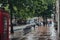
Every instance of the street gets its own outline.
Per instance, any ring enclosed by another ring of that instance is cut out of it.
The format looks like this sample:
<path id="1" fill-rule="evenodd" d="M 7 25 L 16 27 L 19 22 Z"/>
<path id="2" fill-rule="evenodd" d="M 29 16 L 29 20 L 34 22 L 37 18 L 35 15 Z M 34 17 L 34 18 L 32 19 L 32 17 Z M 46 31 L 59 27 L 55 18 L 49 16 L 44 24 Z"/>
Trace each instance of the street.
<path id="1" fill-rule="evenodd" d="M 60 2 L 59 4 L 60 0 L 2 0 L 4 1 L 0 0 L 0 40 L 60 40 L 60 18 L 59 20 L 60 14 L 58 13 L 60 13 L 59 9 L 60 11 Z"/>
<path id="2" fill-rule="evenodd" d="M 46 27 L 47 26 L 38 26 L 40 27 L 36 26 L 34 31 L 33 27 L 31 30 L 31 32 L 29 32 L 29 33 L 25 35 L 21 35 L 20 32 L 15 32 L 16 34 L 14 35 L 16 35 L 14 39 L 15 40 L 16 37 L 18 38 L 16 40 L 58 40 L 58 34 L 55 29 L 53 25 L 52 27 L 53 24 L 49 24 L 51 25 Z M 18 37 L 18 35 L 19 35 L 19 36 Z"/>

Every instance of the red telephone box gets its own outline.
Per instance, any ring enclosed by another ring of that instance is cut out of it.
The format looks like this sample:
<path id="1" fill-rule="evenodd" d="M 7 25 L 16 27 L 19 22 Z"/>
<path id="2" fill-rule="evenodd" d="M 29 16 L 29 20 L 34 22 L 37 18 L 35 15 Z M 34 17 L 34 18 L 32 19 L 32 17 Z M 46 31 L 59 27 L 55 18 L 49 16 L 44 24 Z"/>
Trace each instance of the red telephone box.
<path id="1" fill-rule="evenodd" d="M 0 40 L 9 40 L 9 16 L 8 12 L 4 11 L 5 10 L 0 9 Z"/>

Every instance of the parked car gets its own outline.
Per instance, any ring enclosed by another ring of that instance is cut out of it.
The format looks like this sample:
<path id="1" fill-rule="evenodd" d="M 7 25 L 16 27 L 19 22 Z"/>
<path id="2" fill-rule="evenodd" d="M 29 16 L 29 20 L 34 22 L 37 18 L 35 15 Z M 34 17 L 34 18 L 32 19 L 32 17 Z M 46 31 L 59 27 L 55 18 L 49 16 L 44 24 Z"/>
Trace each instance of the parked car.
<path id="1" fill-rule="evenodd" d="M 36 22 L 36 25 L 41 26 L 43 25 L 43 22 Z"/>
<path id="2" fill-rule="evenodd" d="M 26 24 L 26 20 L 24 19 L 20 19 L 18 20 L 17 21 L 18 25 L 25 25 Z"/>
<path id="3" fill-rule="evenodd" d="M 34 22 L 34 20 L 27 20 L 27 24 L 35 23 Z"/>

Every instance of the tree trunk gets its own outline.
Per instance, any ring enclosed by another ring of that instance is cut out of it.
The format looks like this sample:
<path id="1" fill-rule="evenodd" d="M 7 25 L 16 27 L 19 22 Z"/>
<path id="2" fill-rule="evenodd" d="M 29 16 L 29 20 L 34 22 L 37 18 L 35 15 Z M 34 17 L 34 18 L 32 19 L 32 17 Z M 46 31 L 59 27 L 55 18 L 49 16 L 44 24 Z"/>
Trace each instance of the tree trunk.
<path id="1" fill-rule="evenodd" d="M 13 29 L 12 18 L 12 11 L 13 7 L 11 3 L 11 0 L 8 0 L 8 2 L 10 10 L 10 16 L 11 20 L 10 18 L 11 28 L 11 33 L 13 34 L 14 33 Z"/>

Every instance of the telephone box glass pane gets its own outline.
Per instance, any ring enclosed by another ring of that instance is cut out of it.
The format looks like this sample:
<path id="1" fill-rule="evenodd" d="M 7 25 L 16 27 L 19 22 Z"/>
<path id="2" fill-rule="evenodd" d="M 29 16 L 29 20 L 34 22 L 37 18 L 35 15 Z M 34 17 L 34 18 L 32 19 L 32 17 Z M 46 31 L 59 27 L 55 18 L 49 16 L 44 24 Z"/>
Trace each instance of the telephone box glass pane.
<path id="1" fill-rule="evenodd" d="M 4 17 L 4 36 L 3 34 L 5 40 L 7 37 L 7 19 L 8 18 Z"/>

